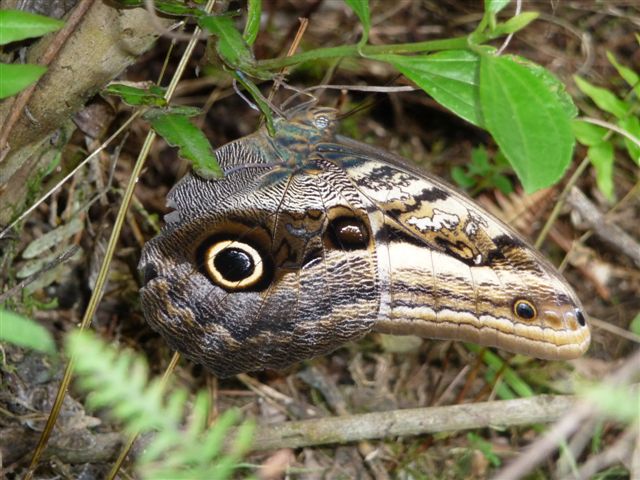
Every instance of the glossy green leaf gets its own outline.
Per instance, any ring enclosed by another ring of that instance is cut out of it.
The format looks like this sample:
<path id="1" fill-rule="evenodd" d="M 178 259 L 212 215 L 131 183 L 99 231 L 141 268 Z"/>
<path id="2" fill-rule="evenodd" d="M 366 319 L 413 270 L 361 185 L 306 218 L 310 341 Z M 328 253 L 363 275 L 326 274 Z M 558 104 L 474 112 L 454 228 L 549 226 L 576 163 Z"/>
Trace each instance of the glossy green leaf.
<path id="1" fill-rule="evenodd" d="M 640 139 L 640 120 L 638 116 L 629 116 L 618 121 L 619 126 L 637 139 Z M 640 146 L 625 136 L 624 141 L 626 149 L 633 161 L 640 166 Z"/>
<path id="2" fill-rule="evenodd" d="M 559 100 L 556 94 L 549 89 L 543 80 L 526 66 L 520 64 L 509 58 L 483 54 L 480 64 L 480 98 L 485 125 L 514 169 L 527 192 L 531 192 L 551 185 L 559 179 L 570 164 L 574 145 L 574 138 L 566 108 Z"/>
<path id="3" fill-rule="evenodd" d="M 587 155 L 595 169 L 596 173 L 596 182 L 599 189 L 609 201 L 615 200 L 615 194 L 613 180 L 614 152 L 613 145 L 609 142 L 602 142 L 602 143 L 589 147 Z"/>
<path id="4" fill-rule="evenodd" d="M 231 17 L 209 16 L 198 18 L 199 25 L 211 33 L 217 36 L 218 40 L 216 44 L 216 48 L 219 55 L 227 65 L 234 69 L 241 69 L 246 66 L 253 65 L 254 59 L 249 47 L 240 33 L 236 28 L 234 22 Z"/>
<path id="5" fill-rule="evenodd" d="M 497 14 L 509 4 L 511 0 L 484 0 L 484 8 L 485 12 L 489 12 L 493 14 Z"/>
<path id="6" fill-rule="evenodd" d="M 578 110 L 573 101 L 572 97 L 566 90 L 566 85 L 547 69 L 523 57 L 512 55 L 508 55 L 503 58 L 507 58 L 526 68 L 543 83 L 546 88 L 556 97 L 556 101 L 560 104 L 568 117 L 572 118 L 577 116 Z"/>
<path id="7" fill-rule="evenodd" d="M 597 145 L 603 142 L 608 130 L 602 127 L 577 119 L 572 121 L 572 129 L 578 141 L 585 146 L 592 146 Z"/>
<path id="8" fill-rule="evenodd" d="M 601 109 L 612 114 L 618 118 L 622 118 L 626 116 L 628 109 L 628 105 L 609 90 L 599 87 L 593 85 L 587 81 L 577 76 L 573 76 L 576 84 L 581 91 L 592 99 L 595 104 Z"/>
<path id="9" fill-rule="evenodd" d="M 119 96 L 126 104 L 133 106 L 153 106 L 162 107 L 167 105 L 167 101 L 164 97 L 166 90 L 160 87 L 153 85 L 145 89 L 123 84 L 110 84 L 104 89 L 103 93 L 106 94 Z"/>
<path id="10" fill-rule="evenodd" d="M 25 64 L 6 64 L 0 63 L 0 99 L 14 95 L 39 79 L 46 72 L 47 68 L 39 65 Z"/>
<path id="11" fill-rule="evenodd" d="M 610 62 L 616 69 L 619 75 L 626 81 L 629 86 L 633 88 L 637 96 L 640 97 L 640 76 L 634 71 L 618 62 L 616 58 L 611 52 L 607 51 L 607 57 Z"/>
<path id="12" fill-rule="evenodd" d="M 465 50 L 450 50 L 428 55 L 404 56 L 398 55 L 378 55 L 372 58 L 390 63 L 404 75 L 415 83 L 441 104 L 474 125 L 480 126 L 484 124 L 479 104 L 478 83 L 479 55 Z"/>
<path id="13" fill-rule="evenodd" d="M 369 2 L 368 0 L 345 0 L 345 2 L 354 12 L 358 17 L 363 27 L 363 34 L 361 40 L 359 41 L 359 45 L 363 45 L 367 42 L 371 25 Z"/>
<path id="14" fill-rule="evenodd" d="M 42 352 L 51 354 L 55 353 L 55 344 L 51 335 L 48 330 L 34 321 L 24 317 L 14 312 L 0 309 L 0 342 L 7 342 L 22 347 Z"/>
<path id="15" fill-rule="evenodd" d="M 60 29 L 64 25 L 63 21 L 40 15 L 30 13 L 18 10 L 0 10 L 0 45 L 4 45 L 9 43 L 29 38 L 39 37 L 43 35 Z"/>
<path id="16" fill-rule="evenodd" d="M 248 45 L 253 45 L 257 37 L 259 31 L 262 11 L 262 4 L 261 0 L 249 0 L 246 25 L 244 30 L 243 37 L 245 41 Z"/>
<path id="17" fill-rule="evenodd" d="M 179 148 L 179 155 L 191 162 L 196 173 L 205 178 L 222 177 L 223 173 L 218 164 L 213 150 L 208 140 L 200 129 L 193 125 L 186 116 L 168 113 L 166 114 L 160 114 L 151 120 L 152 128 L 170 145 Z"/>

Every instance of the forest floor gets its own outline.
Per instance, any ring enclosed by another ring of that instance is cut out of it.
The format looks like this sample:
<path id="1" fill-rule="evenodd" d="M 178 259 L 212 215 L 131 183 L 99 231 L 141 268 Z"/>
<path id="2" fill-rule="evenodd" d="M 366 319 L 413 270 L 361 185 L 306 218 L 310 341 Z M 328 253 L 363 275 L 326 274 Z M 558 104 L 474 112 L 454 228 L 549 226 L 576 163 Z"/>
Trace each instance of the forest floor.
<path id="1" fill-rule="evenodd" d="M 628 234 L 632 249 L 640 250 L 640 194 L 638 168 L 618 141 L 613 168 L 615 199 L 610 201 L 598 190 L 594 168 L 588 166 L 575 185 L 590 203 L 573 196 L 563 207 L 540 250 L 556 265 L 560 265 L 593 321 L 592 346 L 585 357 L 567 362 L 550 362 L 475 348 L 455 342 L 397 339 L 374 335 L 282 372 L 268 371 L 217 381 L 202 368 L 183 359 L 175 370 L 172 382 L 193 391 L 206 388 L 215 400 L 212 415 L 234 406 L 262 425 L 304 419 L 411 408 L 465 404 L 521 397 L 524 391 L 539 394 L 573 394 L 587 384 L 600 382 L 617 371 L 637 352 L 640 328 L 640 268 L 620 245 L 619 230 Z M 76 244 L 81 249 L 69 260 L 42 275 L 4 305 L 34 318 L 61 341 L 82 319 L 124 188 L 149 126 L 141 120 L 132 125 L 126 139 L 93 162 L 28 217 L 19 236 L 0 245 L 2 255 L 0 292 L 12 287 L 29 261 L 23 253 L 37 238 L 76 218 L 80 227 L 54 241 L 46 251 L 51 259 Z M 358 112 L 343 120 L 342 133 L 397 153 L 453 184 L 451 174 L 455 166 L 465 168 L 483 145 L 489 157 L 488 175 L 502 171 L 514 189 L 510 194 L 501 193 L 495 182 L 479 179 L 469 192 L 485 207 L 511 224 L 533 243 L 544 226 L 570 176 L 586 156 L 586 148 L 578 145 L 566 179 L 552 188 L 526 196 L 513 173 L 494 161 L 496 146 L 488 134 L 445 110 L 421 91 L 384 94 L 326 92 L 320 103 Z M 284 478 L 285 467 L 291 472 L 286 478 L 399 478 L 488 479 L 542 436 L 541 425 L 457 431 L 317 447 L 289 448 L 250 455 L 246 461 L 259 466 L 260 478 Z M 607 58 L 607 52 L 640 73 L 640 5 L 633 1 L 537 1 L 524 1 L 524 8 L 541 12 L 540 18 L 513 38 L 507 50 L 547 67 L 565 83 L 582 116 L 612 120 L 577 89 L 575 75 L 634 102 L 637 117 L 638 101 Z M 146 357 L 153 375 L 161 376 L 173 352 L 145 322 L 140 305 L 137 265 L 142 246 L 162 226 L 166 194 L 188 168 L 162 140 L 153 145 L 118 245 L 105 292 L 91 328 L 117 347 L 133 349 Z M 59 384 L 65 363 L 5 344 L 0 369 L 0 464 L 8 478 L 20 477 L 25 471 Z M 640 475 L 640 450 L 637 426 L 591 412 L 576 418 L 575 432 L 562 454 L 552 450 L 525 478 L 630 478 L 633 467 Z M 102 478 L 112 463 L 124 434 L 105 412 L 85 409 L 83 394 L 72 388 L 51 441 L 54 449 L 47 454 L 35 478 Z M 255 46 L 257 58 L 272 58 L 285 54 L 304 15 L 310 22 L 302 42 L 303 49 L 356 42 L 358 20 L 337 0 L 306 2 L 279 0 L 265 4 L 266 29 L 262 29 Z M 469 34 L 482 17 L 481 2 L 460 0 L 400 2 L 374 2 L 371 44 L 401 43 Z M 196 120 L 216 147 L 256 130 L 259 120 L 223 75 L 197 76 L 196 71 L 207 71 L 211 52 L 200 44 L 176 93 L 175 103 L 206 108 L 206 115 Z M 381 63 L 346 61 L 336 64 L 318 62 L 290 72 L 286 81 L 297 88 L 326 83 L 342 85 L 407 85 L 407 81 Z M 64 151 L 55 179 L 71 159 L 92 150 L 121 124 L 131 109 L 116 100 L 96 96 L 76 119 L 78 127 Z M 163 39 L 121 77 L 134 82 L 156 79 L 171 43 Z M 172 73 L 185 46 L 182 42 L 170 54 L 168 74 Z M 273 103 L 281 102 L 290 93 L 279 91 Z M 45 177 L 42 192 L 53 183 Z M 638 370 L 628 380 L 638 382 Z M 498 363 L 487 360 L 492 352 Z"/>

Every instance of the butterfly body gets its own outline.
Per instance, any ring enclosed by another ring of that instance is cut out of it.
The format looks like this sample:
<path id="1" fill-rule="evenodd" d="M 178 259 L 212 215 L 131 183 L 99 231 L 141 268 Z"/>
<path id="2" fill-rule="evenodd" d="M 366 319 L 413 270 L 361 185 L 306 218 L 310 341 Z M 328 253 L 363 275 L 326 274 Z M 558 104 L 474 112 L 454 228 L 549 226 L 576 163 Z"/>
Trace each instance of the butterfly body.
<path id="1" fill-rule="evenodd" d="M 288 120 L 278 119 L 274 138 L 262 130 L 219 148 L 216 153 L 226 177 L 211 181 L 189 174 L 169 193 L 170 213 L 162 233 L 145 246 L 140 264 L 145 284 L 141 291 L 144 313 L 151 326 L 160 332 L 172 347 L 221 376 L 265 368 L 282 368 L 304 359 L 325 353 L 374 331 L 471 341 L 547 358 L 574 358 L 588 347 L 589 331 L 576 296 L 553 267 L 514 233 L 475 204 L 440 181 L 407 167 L 399 158 L 335 134 L 335 111 L 316 107 Z"/>

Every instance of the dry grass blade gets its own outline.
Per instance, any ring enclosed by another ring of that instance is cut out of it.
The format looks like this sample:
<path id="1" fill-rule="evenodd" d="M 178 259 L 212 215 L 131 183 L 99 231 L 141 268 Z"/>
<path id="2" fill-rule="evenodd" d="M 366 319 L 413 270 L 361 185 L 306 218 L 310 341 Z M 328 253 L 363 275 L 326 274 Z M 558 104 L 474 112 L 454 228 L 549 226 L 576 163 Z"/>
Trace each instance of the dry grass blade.
<path id="1" fill-rule="evenodd" d="M 131 201 L 137 181 L 156 135 L 154 131 L 149 131 L 129 179 L 106 249 L 105 254 L 96 281 L 95 286 L 86 309 L 79 330 L 85 330 L 90 325 L 102 296 L 111 262 Z M 32 477 L 55 424 L 73 373 L 74 359 L 70 358 L 59 386 L 58 392 L 46 424 L 34 453 L 25 479 L 28 480 Z M 187 62 L 195 47 L 198 29 L 193 38 L 194 39 L 187 47 L 182 60 L 167 89 L 165 99 L 170 100 L 184 71 Z M 209 0 L 206 7 L 210 12 L 216 0 Z"/>

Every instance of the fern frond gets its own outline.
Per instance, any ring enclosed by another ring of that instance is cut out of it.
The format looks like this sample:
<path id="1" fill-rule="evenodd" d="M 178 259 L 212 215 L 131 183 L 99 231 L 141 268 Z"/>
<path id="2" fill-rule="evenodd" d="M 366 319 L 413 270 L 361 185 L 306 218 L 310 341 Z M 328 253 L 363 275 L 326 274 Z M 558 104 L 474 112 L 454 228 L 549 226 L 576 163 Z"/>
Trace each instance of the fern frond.
<path id="1" fill-rule="evenodd" d="M 237 429 L 233 442 L 229 442 L 230 429 L 239 422 L 240 414 L 234 410 L 225 411 L 211 428 L 206 424 L 210 404 L 207 392 L 200 392 L 196 395 L 189 417 L 186 409 L 189 394 L 185 389 L 178 389 L 168 394 L 160 380 L 149 380 L 149 370 L 144 359 L 128 351 L 117 351 L 87 332 L 74 332 L 68 338 L 67 351 L 75 360 L 79 387 L 88 392 L 87 404 L 94 408 L 106 408 L 121 421 L 128 432 L 155 432 L 155 436 L 136 463 L 136 470 L 142 478 L 170 478 L 181 479 L 204 478 L 227 479 L 239 466 L 239 462 L 250 447 L 254 426 L 246 422 Z"/>

